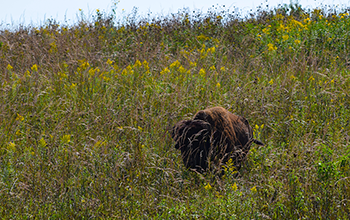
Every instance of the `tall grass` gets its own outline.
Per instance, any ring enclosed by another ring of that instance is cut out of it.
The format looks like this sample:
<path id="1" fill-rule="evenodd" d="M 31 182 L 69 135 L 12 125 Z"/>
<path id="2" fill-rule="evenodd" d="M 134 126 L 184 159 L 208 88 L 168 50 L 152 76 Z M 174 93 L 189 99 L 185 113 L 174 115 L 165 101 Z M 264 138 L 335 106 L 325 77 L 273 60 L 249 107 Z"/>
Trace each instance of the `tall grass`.
<path id="1" fill-rule="evenodd" d="M 349 122 L 350 104 L 349 48 L 350 19 L 348 10 L 338 11 L 327 9 L 304 10 L 297 4 L 269 10 L 260 10 L 245 20 L 225 11 L 200 14 L 184 11 L 170 16 L 152 19 L 136 19 L 136 13 L 122 24 L 98 11 L 92 20 L 82 20 L 73 26 L 62 26 L 52 20 L 40 27 L 20 27 L 13 31 L 3 30 L 0 34 L 0 214 L 4 219 L 25 218 L 146 218 L 273 219 L 350 219 L 350 178 Z M 191 117 L 197 110 L 219 105 L 247 118 L 253 127 L 255 136 L 267 144 L 263 147 L 253 146 L 244 167 L 237 173 L 228 166 L 222 179 L 209 174 L 202 176 L 186 170 L 168 132 L 178 120 Z"/>

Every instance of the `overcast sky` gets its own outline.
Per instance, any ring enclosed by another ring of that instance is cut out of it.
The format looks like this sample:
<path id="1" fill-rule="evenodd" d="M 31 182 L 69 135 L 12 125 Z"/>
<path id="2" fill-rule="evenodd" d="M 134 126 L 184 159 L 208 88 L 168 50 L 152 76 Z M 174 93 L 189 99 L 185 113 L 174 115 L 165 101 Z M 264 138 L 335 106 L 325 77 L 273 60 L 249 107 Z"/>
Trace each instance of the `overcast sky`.
<path id="1" fill-rule="evenodd" d="M 29 25 L 27 24 L 40 25 L 47 19 L 52 18 L 61 23 L 67 22 L 71 24 L 77 20 L 80 8 L 84 14 L 94 13 L 97 9 L 107 12 L 111 12 L 111 7 L 113 4 L 113 0 L 0 0 L 0 23 L 2 26 L 10 24 L 15 25 L 20 24 Z M 119 16 L 123 13 L 130 13 L 134 6 L 138 7 L 139 14 L 144 15 L 151 11 L 153 15 L 166 15 L 184 8 L 197 9 L 201 10 L 205 12 L 213 5 L 223 6 L 227 9 L 240 8 L 242 12 L 256 9 L 260 5 L 266 6 L 267 4 L 271 8 L 275 7 L 279 4 L 289 4 L 291 0 L 204 0 L 178 0 L 174 1 L 154 0 L 121 0 L 117 5 L 117 12 Z M 304 8 L 309 7 L 313 8 L 322 5 L 338 5 L 343 8 L 350 6 L 350 0 L 300 0 L 299 2 Z"/>

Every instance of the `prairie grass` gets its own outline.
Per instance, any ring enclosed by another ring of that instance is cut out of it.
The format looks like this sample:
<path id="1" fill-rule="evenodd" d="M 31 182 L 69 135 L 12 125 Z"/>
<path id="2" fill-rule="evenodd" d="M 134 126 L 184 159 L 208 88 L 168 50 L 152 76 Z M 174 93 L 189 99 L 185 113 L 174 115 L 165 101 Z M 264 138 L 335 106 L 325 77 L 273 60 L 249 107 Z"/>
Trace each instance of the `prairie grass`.
<path id="1" fill-rule="evenodd" d="M 0 31 L 0 216 L 5 219 L 22 219 L 26 218 L 51 219 L 113 218 L 130 219 L 158 218 L 167 219 L 350 219 L 350 150 L 349 146 L 350 84 L 350 23 L 349 10 L 316 9 L 307 11 L 296 4 L 269 10 L 261 10 L 244 19 L 226 11 L 201 14 L 184 11 L 165 17 L 150 19 L 137 19 L 136 13 L 124 23 L 118 23 L 113 17 L 97 11 L 91 20 L 82 19 L 73 26 L 61 25 L 51 20 L 41 27 L 20 26 L 15 30 Z M 174 149 L 169 130 L 178 120 L 189 118 L 199 110 L 213 106 L 221 106 L 248 119 L 254 129 L 254 136 L 266 143 L 264 147 L 253 146 L 243 167 L 238 173 L 228 165 L 223 178 L 218 178 L 209 173 L 202 176 L 184 169 L 179 152 Z"/>

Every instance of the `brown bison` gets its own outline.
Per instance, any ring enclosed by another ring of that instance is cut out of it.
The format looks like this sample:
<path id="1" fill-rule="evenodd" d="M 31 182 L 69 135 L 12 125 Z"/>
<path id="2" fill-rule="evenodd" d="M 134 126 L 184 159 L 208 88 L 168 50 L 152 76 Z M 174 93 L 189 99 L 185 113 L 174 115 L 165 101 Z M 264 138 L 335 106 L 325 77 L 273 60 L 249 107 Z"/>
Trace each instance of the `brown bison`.
<path id="1" fill-rule="evenodd" d="M 240 168 L 242 162 L 244 161 L 252 143 L 263 145 L 262 142 L 253 138 L 253 131 L 247 120 L 243 117 L 232 114 L 227 110 L 221 107 L 214 107 L 208 109 L 202 110 L 196 113 L 192 120 L 182 120 L 175 125 L 172 130 L 172 137 L 175 142 L 175 148 L 180 149 L 183 161 L 186 167 L 202 173 L 213 167 L 220 167 L 228 162 L 231 157 L 232 161 L 237 170 Z"/>

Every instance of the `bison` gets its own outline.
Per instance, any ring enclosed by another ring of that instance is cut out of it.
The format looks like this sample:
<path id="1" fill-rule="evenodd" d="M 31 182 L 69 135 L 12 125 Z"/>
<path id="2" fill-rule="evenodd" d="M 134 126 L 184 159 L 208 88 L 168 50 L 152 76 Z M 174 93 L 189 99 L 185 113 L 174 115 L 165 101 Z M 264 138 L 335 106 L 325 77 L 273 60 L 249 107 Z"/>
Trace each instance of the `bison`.
<path id="1" fill-rule="evenodd" d="M 215 107 L 199 111 L 195 114 L 192 120 L 182 120 L 175 124 L 171 132 L 172 137 L 175 142 L 175 148 L 180 150 L 183 161 L 186 168 L 202 173 L 206 172 L 209 168 L 220 167 L 228 162 L 230 158 L 231 158 L 234 165 L 237 170 L 240 169 L 242 162 L 244 161 L 252 143 L 260 145 L 264 145 L 262 142 L 253 138 L 253 132 L 251 127 L 248 122 L 244 117 L 236 115 L 221 107 Z"/>

